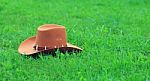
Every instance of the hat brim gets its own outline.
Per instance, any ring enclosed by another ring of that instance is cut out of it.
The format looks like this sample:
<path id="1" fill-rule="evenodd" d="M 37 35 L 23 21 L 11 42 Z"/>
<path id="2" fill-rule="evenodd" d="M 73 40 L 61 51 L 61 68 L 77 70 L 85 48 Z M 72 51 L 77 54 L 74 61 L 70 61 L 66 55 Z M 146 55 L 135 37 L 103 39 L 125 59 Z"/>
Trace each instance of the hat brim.
<path id="1" fill-rule="evenodd" d="M 53 52 L 58 49 L 62 52 L 68 52 L 79 51 L 77 52 L 82 51 L 82 49 L 69 43 L 68 42 L 66 47 L 56 48 L 49 49 L 45 50 L 41 50 L 39 51 L 34 49 L 33 47 L 35 43 L 36 37 L 36 36 L 33 37 L 31 37 L 22 42 L 18 49 L 18 52 L 23 55 L 31 55 L 36 54 L 42 52 L 46 52 L 44 51 L 48 52 L 46 51 L 51 52 Z"/>

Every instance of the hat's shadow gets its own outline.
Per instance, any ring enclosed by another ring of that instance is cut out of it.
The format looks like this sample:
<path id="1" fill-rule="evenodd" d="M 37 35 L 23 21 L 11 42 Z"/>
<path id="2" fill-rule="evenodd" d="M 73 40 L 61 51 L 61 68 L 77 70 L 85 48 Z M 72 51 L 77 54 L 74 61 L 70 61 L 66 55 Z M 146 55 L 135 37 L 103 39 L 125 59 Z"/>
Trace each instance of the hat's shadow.
<path id="1" fill-rule="evenodd" d="M 82 51 L 78 50 L 68 50 L 66 51 L 58 49 L 56 50 L 50 51 L 46 51 L 37 53 L 30 55 L 25 56 L 28 58 L 29 56 L 29 58 L 38 59 L 41 57 L 39 56 L 48 56 L 57 57 L 59 53 L 61 53 L 66 54 L 66 53 L 70 55 L 74 53 L 78 53 Z"/>

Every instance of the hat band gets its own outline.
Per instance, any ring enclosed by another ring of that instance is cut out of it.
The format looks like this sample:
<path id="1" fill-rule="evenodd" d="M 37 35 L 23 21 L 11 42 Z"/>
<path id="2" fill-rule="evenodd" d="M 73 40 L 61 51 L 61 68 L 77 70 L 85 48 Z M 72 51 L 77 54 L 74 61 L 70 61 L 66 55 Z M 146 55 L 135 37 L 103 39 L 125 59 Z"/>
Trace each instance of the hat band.
<path id="1" fill-rule="evenodd" d="M 43 47 L 37 46 L 39 45 L 34 45 L 33 47 L 34 49 L 39 51 L 43 50 L 54 49 L 64 47 L 66 47 L 67 45 L 64 46 L 64 45 L 57 47 L 58 46 L 50 47 L 46 47 L 48 46 Z"/>

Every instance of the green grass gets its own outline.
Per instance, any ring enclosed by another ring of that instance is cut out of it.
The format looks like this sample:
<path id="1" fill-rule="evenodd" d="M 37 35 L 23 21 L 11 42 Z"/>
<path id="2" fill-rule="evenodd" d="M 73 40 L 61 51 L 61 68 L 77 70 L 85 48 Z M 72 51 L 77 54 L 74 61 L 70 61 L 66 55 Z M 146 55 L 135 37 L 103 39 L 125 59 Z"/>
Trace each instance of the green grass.
<path id="1" fill-rule="evenodd" d="M 0 81 L 45 81 L 49 80 L 56 81 L 150 81 L 150 0 L 74 0 L 35 0 L 0 0 Z M 37 27 L 47 23 L 53 23 L 62 25 L 66 26 L 67 32 L 68 42 L 76 45 L 84 49 L 84 51 L 76 55 L 77 54 L 67 55 L 69 54 L 62 55 L 64 54 L 57 53 L 58 57 L 46 56 L 42 56 L 38 59 L 26 58 L 20 55 L 17 51 L 18 47 L 22 41 L 31 36 L 36 35 L 36 31 Z"/>

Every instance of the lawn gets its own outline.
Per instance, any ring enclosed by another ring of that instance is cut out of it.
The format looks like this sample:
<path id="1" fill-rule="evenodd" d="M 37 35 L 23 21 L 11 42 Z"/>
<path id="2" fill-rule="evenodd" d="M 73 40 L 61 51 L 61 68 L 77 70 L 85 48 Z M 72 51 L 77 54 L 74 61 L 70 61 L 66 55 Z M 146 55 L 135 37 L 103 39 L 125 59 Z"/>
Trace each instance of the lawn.
<path id="1" fill-rule="evenodd" d="M 47 80 L 56 81 L 150 81 L 150 0 L 0 0 L 0 81 L 49 81 Z M 57 24 L 65 26 L 67 30 L 67 37 L 69 42 L 80 47 L 84 49 L 81 53 L 72 53 L 71 55 L 67 54 L 62 54 L 58 52 L 56 57 L 50 56 L 38 56 L 41 58 L 35 59 L 31 57 L 27 57 L 23 56 L 18 53 L 18 47 L 22 41 L 31 36 L 36 35 L 36 31 L 39 26 L 47 23 L 52 24 Z"/>

